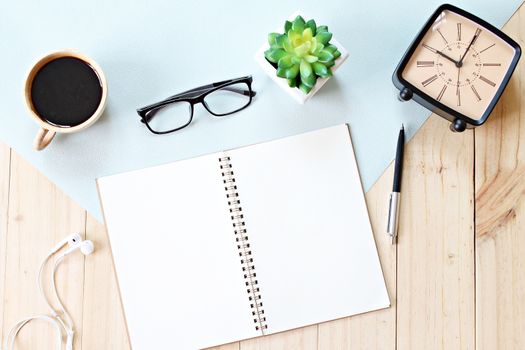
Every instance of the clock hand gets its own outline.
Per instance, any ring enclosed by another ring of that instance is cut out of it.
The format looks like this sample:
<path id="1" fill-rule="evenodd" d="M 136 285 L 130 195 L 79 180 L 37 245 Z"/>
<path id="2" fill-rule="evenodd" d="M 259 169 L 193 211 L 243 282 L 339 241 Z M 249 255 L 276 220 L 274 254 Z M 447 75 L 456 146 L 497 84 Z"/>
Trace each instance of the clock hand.
<path id="1" fill-rule="evenodd" d="M 440 51 L 436 49 L 425 44 L 423 44 L 423 46 L 432 52 L 433 52 L 440 55 L 445 58 L 452 62 L 453 62 L 457 68 L 459 63 L 447 55 Z"/>
<path id="2" fill-rule="evenodd" d="M 458 68 L 460 67 L 460 63 L 456 61 L 447 55 L 441 52 L 436 50 L 436 53 L 440 55 L 454 63 Z"/>
<path id="3" fill-rule="evenodd" d="M 475 33 L 467 48 L 465 52 L 457 64 L 459 66 L 461 66 L 462 65 L 463 61 L 471 47 L 477 39 L 479 36 L 481 32 L 482 31 L 478 28 Z"/>
<path id="4" fill-rule="evenodd" d="M 460 105 L 460 86 L 459 82 L 461 66 L 458 66 L 457 82 L 456 87 L 456 94 L 457 98 L 458 106 Z"/>

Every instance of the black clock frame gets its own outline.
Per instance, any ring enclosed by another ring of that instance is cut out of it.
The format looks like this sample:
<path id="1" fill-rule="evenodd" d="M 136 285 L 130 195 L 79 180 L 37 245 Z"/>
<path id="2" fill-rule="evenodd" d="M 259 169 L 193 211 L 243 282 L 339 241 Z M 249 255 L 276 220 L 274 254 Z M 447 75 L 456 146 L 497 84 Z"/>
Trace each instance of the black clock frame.
<path id="1" fill-rule="evenodd" d="M 451 130 L 460 132 L 465 130 L 466 127 L 471 128 L 482 125 L 490 115 L 504 91 L 519 60 L 521 55 L 521 48 L 518 43 L 497 28 L 474 15 L 450 4 L 443 4 L 438 8 L 428 20 L 412 42 L 393 73 L 392 80 L 394 84 L 400 91 L 400 99 L 406 101 L 412 99 L 433 112 L 452 122 Z M 458 14 L 476 23 L 492 32 L 499 37 L 505 42 L 515 49 L 515 54 L 499 88 L 484 113 L 479 120 L 472 119 L 465 115 L 447 106 L 428 95 L 407 81 L 402 77 L 402 73 L 406 67 L 410 59 L 421 42 L 424 36 L 432 26 L 445 9 Z"/>

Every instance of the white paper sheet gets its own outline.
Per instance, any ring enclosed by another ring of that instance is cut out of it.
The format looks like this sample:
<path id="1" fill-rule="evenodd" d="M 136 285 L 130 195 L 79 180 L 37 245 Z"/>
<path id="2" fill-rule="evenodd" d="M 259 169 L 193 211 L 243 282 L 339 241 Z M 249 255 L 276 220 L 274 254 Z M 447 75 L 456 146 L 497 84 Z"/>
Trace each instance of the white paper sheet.
<path id="1" fill-rule="evenodd" d="M 293 137 L 239 149 L 229 152 L 235 173 L 250 241 L 253 247 L 256 269 L 262 295 L 269 333 L 281 331 L 386 307 L 390 304 L 381 270 L 352 147 L 349 131 L 345 124 Z"/>
<path id="2" fill-rule="evenodd" d="M 133 349 L 141 350 L 173 348 L 169 344 L 177 344 L 176 349 L 196 349 L 256 336 L 238 256 L 235 244 L 217 157 L 214 154 L 189 160 L 99 179 L 98 183 L 127 323 Z"/>

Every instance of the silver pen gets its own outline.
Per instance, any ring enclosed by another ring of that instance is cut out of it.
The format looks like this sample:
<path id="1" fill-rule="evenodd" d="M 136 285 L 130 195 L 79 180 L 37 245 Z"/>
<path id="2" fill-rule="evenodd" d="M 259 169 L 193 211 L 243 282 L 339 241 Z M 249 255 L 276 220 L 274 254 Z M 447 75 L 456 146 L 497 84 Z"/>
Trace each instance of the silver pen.
<path id="1" fill-rule="evenodd" d="M 402 124 L 399 134 L 397 145 L 392 193 L 390 195 L 387 228 L 387 233 L 391 239 L 391 243 L 395 244 L 397 240 L 398 227 L 400 203 L 401 184 L 402 176 L 403 157 L 405 138 L 404 127 Z"/>

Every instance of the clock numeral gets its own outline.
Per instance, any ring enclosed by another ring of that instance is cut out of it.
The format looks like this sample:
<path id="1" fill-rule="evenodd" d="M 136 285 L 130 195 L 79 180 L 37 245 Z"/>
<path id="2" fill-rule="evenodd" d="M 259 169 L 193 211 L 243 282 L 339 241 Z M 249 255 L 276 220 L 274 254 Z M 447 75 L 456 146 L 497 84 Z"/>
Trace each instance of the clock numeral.
<path id="1" fill-rule="evenodd" d="M 481 75 L 480 74 L 479 79 L 492 86 L 493 87 L 497 86 L 496 85 L 495 83 L 485 77 Z"/>
<path id="2" fill-rule="evenodd" d="M 457 23 L 457 41 L 461 41 L 461 25 L 462 27 L 461 23 Z"/>
<path id="3" fill-rule="evenodd" d="M 471 85 L 471 88 L 473 92 L 478 100 L 479 101 L 481 101 L 481 98 L 479 94 L 474 86 L 475 85 Z"/>
<path id="4" fill-rule="evenodd" d="M 477 54 L 480 54 L 485 51 L 493 47 L 494 45 L 495 47 L 495 43 L 493 43 L 493 44 L 484 49 L 478 52 L 480 53 Z"/>
<path id="5" fill-rule="evenodd" d="M 433 76 L 427 79 L 422 82 L 422 85 L 425 87 L 437 79 L 438 79 L 438 76 L 437 75 L 433 75 Z"/>
<path id="6" fill-rule="evenodd" d="M 445 44 L 448 44 L 448 42 L 442 33 L 440 29 L 435 30 L 439 33 L 443 40 L 444 40 Z"/>
<path id="7" fill-rule="evenodd" d="M 448 86 L 449 85 L 445 84 L 444 85 L 439 94 L 437 97 L 437 101 L 441 101 L 442 98 Z"/>
<path id="8" fill-rule="evenodd" d="M 434 61 L 417 61 L 417 67 L 434 67 L 435 64 Z"/>
<path id="9" fill-rule="evenodd" d="M 437 50 L 425 44 L 422 44 L 423 47 L 429 50 L 434 53 L 437 53 Z"/>
<path id="10" fill-rule="evenodd" d="M 482 66 L 501 66 L 501 63 L 483 63 Z"/>

